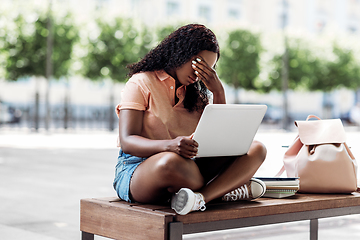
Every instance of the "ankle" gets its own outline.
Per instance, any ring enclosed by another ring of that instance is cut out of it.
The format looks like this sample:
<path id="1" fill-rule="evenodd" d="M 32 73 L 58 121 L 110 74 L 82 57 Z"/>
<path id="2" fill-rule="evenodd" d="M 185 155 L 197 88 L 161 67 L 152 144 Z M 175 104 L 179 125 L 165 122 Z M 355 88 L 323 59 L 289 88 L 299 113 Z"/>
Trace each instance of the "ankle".
<path id="1" fill-rule="evenodd" d="M 206 199 L 204 194 L 200 192 L 196 192 L 196 193 L 201 195 L 204 202 L 205 203 L 207 203 Z"/>

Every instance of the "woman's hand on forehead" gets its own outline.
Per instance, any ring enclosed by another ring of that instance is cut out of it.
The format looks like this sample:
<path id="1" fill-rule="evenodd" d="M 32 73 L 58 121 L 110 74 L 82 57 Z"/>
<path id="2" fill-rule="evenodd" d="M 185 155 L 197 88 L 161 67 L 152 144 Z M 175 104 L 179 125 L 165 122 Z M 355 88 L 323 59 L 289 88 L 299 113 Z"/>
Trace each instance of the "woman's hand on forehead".
<path id="1" fill-rule="evenodd" d="M 192 67 L 195 72 L 195 74 L 199 80 L 203 81 L 203 82 L 212 93 L 217 93 L 221 92 L 223 94 L 224 90 L 222 84 L 217 75 L 216 71 L 208 65 L 204 59 L 200 56 L 197 56 L 192 62 Z"/>
<path id="2" fill-rule="evenodd" d="M 213 66 L 211 67 L 202 56 L 198 55 L 194 57 L 194 60 L 197 62 L 202 64 L 211 69 L 213 68 Z"/>

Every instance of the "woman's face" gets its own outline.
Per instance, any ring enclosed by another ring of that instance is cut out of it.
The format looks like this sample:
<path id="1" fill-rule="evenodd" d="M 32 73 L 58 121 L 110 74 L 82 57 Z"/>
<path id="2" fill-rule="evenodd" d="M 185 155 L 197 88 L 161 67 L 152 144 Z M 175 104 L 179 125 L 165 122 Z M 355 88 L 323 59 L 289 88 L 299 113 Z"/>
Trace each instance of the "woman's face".
<path id="1" fill-rule="evenodd" d="M 183 85 L 187 86 L 198 81 L 197 77 L 193 68 L 192 67 L 192 61 L 198 58 L 202 59 L 202 61 L 205 61 L 212 69 L 215 65 L 217 60 L 218 54 L 211 51 L 205 50 L 203 51 L 202 51 L 197 55 L 193 57 L 187 62 L 181 66 L 176 69 L 175 68 L 174 75 L 176 76 L 172 76 L 182 85 Z"/>

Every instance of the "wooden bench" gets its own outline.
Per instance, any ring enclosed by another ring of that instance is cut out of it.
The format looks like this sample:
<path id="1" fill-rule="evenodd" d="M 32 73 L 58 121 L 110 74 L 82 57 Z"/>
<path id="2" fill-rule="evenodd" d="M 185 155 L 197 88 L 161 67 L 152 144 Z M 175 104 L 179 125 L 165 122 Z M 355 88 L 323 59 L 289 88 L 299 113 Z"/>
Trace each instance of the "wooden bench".
<path id="1" fill-rule="evenodd" d="M 360 193 L 355 193 L 347 195 L 321 194 L 297 194 L 293 197 L 284 199 L 278 199 L 262 198 L 256 201 L 249 202 L 243 201 L 239 202 L 207 204 L 207 209 L 203 212 L 192 212 L 186 215 L 178 215 L 168 206 L 151 205 L 141 204 L 132 204 L 122 201 L 117 198 L 102 198 L 82 199 L 80 206 L 80 228 L 83 240 L 94 239 L 94 235 L 99 235 L 114 239 L 156 239 L 177 240 L 182 239 L 182 235 L 185 234 L 253 226 L 304 220 L 310 220 L 310 239 L 314 240 L 318 239 L 318 219 L 322 218 L 354 214 L 360 214 Z"/>

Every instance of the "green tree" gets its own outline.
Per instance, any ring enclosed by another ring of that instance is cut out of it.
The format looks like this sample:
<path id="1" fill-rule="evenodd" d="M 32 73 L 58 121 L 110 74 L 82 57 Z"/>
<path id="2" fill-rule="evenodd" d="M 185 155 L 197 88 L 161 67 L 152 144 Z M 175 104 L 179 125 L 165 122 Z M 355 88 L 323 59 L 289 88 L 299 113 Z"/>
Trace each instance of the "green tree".
<path id="1" fill-rule="evenodd" d="M 145 50 L 152 40 L 151 35 L 146 32 L 141 32 L 133 27 L 132 21 L 129 19 L 117 18 L 110 22 L 104 21 L 100 19 L 95 20 L 97 29 L 92 29 L 93 32 L 89 34 L 88 43 L 85 47 L 87 54 L 82 59 L 82 67 L 80 71 L 83 75 L 94 81 L 102 81 L 106 80 L 112 83 L 117 82 L 126 82 L 128 70 L 126 68 L 127 65 L 135 62 L 144 54 Z M 109 106 L 109 130 L 114 130 L 114 94 L 112 88 L 110 89 Z M 142 39 L 143 36 L 147 36 L 147 40 Z"/>
<path id="2" fill-rule="evenodd" d="M 5 29 L 6 34 L 0 36 L 0 40 L 3 46 L 0 50 L 5 57 L 5 78 L 10 81 L 16 81 L 20 78 L 27 77 L 46 77 L 46 69 L 47 37 L 51 32 L 53 36 L 52 53 L 51 57 L 53 66 L 53 78 L 57 79 L 69 75 L 69 70 L 72 60 L 71 56 L 74 43 L 78 40 L 78 32 L 76 27 L 71 24 L 73 22 L 71 14 L 67 14 L 64 18 L 53 18 L 51 31 L 47 28 L 48 15 L 40 13 L 35 21 L 31 22 L 25 20 L 26 16 L 19 14 L 14 20 L 15 28 L 11 29 Z M 38 103 L 35 107 L 35 128 L 38 128 L 37 114 L 38 110 Z M 37 104 L 38 102 L 38 89 L 35 95 Z"/>
<path id="3" fill-rule="evenodd" d="M 360 87 L 360 70 L 359 63 L 356 62 L 353 52 L 342 48 L 335 44 L 333 46 L 333 52 L 334 58 L 327 58 L 314 55 L 314 51 L 312 51 L 307 43 L 299 39 L 291 39 L 288 49 L 289 62 L 288 77 L 288 85 L 289 89 L 297 90 L 322 91 L 324 92 L 324 99 L 323 104 L 324 112 L 330 115 L 324 117 L 332 117 L 331 114 L 332 106 L 330 94 L 331 91 L 339 87 L 343 87 L 351 89 L 356 89 Z M 271 62 L 273 69 L 268 76 L 271 83 L 268 90 L 273 89 L 282 90 L 281 70 L 283 66 L 282 55 L 275 55 Z"/>
<path id="4" fill-rule="evenodd" d="M 308 86 L 309 90 L 319 90 L 324 91 L 323 107 L 325 115 L 324 118 L 331 118 L 332 116 L 333 104 L 331 96 L 331 91 L 337 88 L 342 87 L 357 90 L 360 86 L 360 69 L 359 65 L 356 61 L 352 50 L 342 48 L 335 43 L 334 42 L 333 49 L 333 53 L 335 57 L 333 60 L 326 60 L 326 69 L 320 73 L 322 74 L 315 79 L 318 81 L 309 82 Z"/>
<path id="5" fill-rule="evenodd" d="M 99 34 L 97 37 L 89 37 L 87 46 L 84 47 L 87 49 L 88 54 L 82 58 L 82 63 L 81 73 L 85 76 L 92 80 L 100 80 L 109 79 L 116 82 L 122 82 L 126 81 L 127 70 L 126 69 L 126 65 L 136 62 L 139 58 L 140 49 L 141 45 L 136 43 L 136 38 L 140 36 L 138 31 L 132 27 L 132 21 L 128 19 L 116 18 L 112 24 L 99 19 L 95 21 L 98 28 Z"/>
<path id="6" fill-rule="evenodd" d="M 141 47 L 140 48 L 138 56 L 140 58 L 144 57 L 151 49 L 153 47 L 154 41 L 154 40 L 156 37 L 148 27 L 144 26 L 142 26 L 142 27 L 139 34 L 135 40 L 136 44 L 137 44 Z"/>
<path id="7" fill-rule="evenodd" d="M 30 24 L 26 22 L 23 15 L 19 15 L 14 21 L 17 27 L 17 32 L 7 32 L 9 35 L 1 37 L 4 45 L 1 51 L 6 51 L 7 58 L 5 67 L 6 73 L 6 80 L 15 81 L 22 77 L 41 76 L 45 77 L 46 47 L 46 37 L 48 36 L 49 32 L 46 25 L 48 20 L 46 15 L 42 14 L 34 23 Z M 53 52 L 52 56 L 53 66 L 53 77 L 56 79 L 68 75 L 70 65 L 72 61 L 71 55 L 74 42 L 78 40 L 78 34 L 76 27 L 70 24 L 72 17 L 69 13 L 68 15 L 61 19 L 54 19 L 53 29 L 54 35 Z M 26 29 L 27 27 L 35 30 L 32 32 Z"/>
<path id="8" fill-rule="evenodd" d="M 290 119 L 288 111 L 288 104 L 287 93 L 288 89 L 296 90 L 300 89 L 307 90 L 310 83 L 318 81 L 318 77 L 326 70 L 324 61 L 313 54 L 308 45 L 301 39 L 290 39 L 286 38 L 286 53 L 275 55 L 269 64 L 273 68 L 268 77 L 270 84 L 265 85 L 265 90 L 268 91 L 275 89 L 282 92 L 283 98 L 283 113 L 282 124 L 284 129 L 288 130 Z"/>
<path id="9" fill-rule="evenodd" d="M 342 48 L 335 43 L 333 46 L 333 54 L 335 55 L 335 59 L 331 61 L 330 60 L 326 61 L 325 69 L 317 76 L 316 81 L 309 82 L 308 87 L 309 90 L 321 90 L 327 92 L 339 87 L 343 87 L 351 89 L 356 89 L 360 87 L 360 77 L 359 73 L 360 69 L 359 63 L 356 62 L 353 51 L 346 49 Z"/>
<path id="10" fill-rule="evenodd" d="M 288 88 L 293 90 L 298 89 L 309 89 L 311 83 L 319 82 L 319 78 L 326 70 L 325 62 L 319 58 L 315 56 L 310 49 L 306 47 L 306 44 L 302 41 L 298 39 L 291 39 L 287 50 L 288 56 Z M 282 79 L 281 75 L 283 66 L 283 55 L 275 55 L 270 63 L 273 67 L 273 69 L 269 75 L 269 79 L 271 83 L 266 90 L 267 91 L 274 89 L 281 91 L 282 89 Z"/>
<path id="11" fill-rule="evenodd" d="M 259 74 L 260 70 L 259 64 L 260 56 L 262 49 L 261 43 L 259 35 L 253 33 L 247 30 L 235 30 L 230 32 L 225 44 L 221 52 L 221 57 L 219 63 L 219 75 L 222 80 L 235 88 L 236 94 L 239 87 L 249 90 L 255 90 L 258 88 L 255 83 L 255 80 Z M 235 102 L 238 103 L 238 99 L 236 98 Z"/>
<path id="12" fill-rule="evenodd" d="M 167 26 L 162 26 L 157 28 L 156 31 L 156 38 L 157 44 L 159 43 L 166 37 L 170 34 L 177 29 L 177 27 L 172 25 L 165 25 Z"/>
<path id="13" fill-rule="evenodd" d="M 359 65 L 356 61 L 353 52 L 339 47 L 338 45 L 334 44 L 333 49 L 334 59 L 330 60 L 323 57 L 315 56 L 314 54 L 304 41 L 297 39 L 293 39 L 288 49 L 289 57 L 289 88 L 294 90 L 299 89 L 314 91 L 318 90 L 322 91 L 329 92 L 338 87 L 344 87 L 352 89 L 357 89 L 360 85 L 360 77 L 359 73 L 360 69 Z M 275 55 L 270 64 L 273 64 L 273 71 L 270 72 L 269 77 L 271 81 L 270 89 L 274 89 L 281 90 L 281 69 L 283 66 L 282 59 L 282 55 Z"/>

